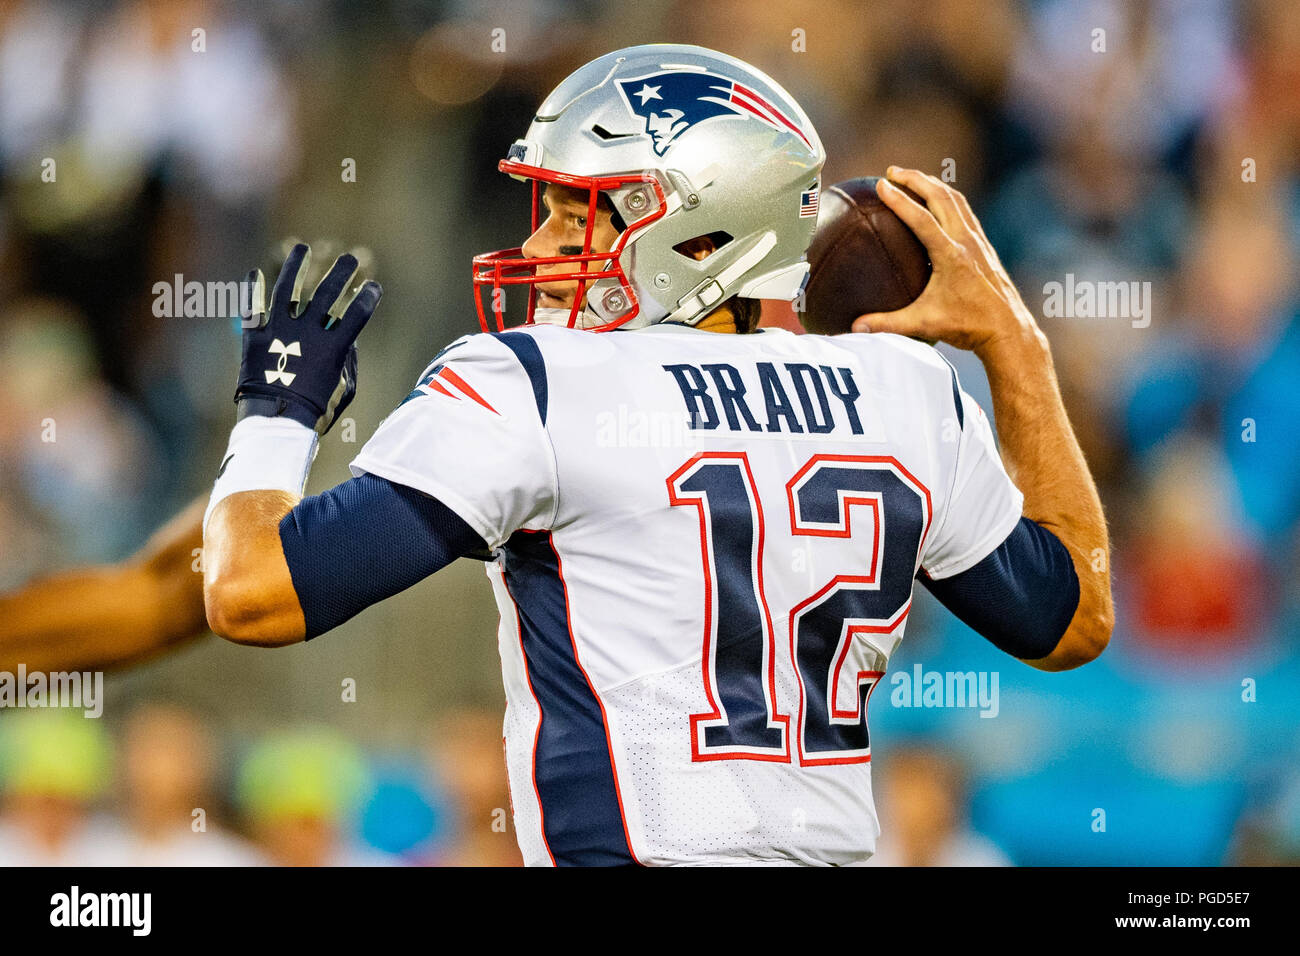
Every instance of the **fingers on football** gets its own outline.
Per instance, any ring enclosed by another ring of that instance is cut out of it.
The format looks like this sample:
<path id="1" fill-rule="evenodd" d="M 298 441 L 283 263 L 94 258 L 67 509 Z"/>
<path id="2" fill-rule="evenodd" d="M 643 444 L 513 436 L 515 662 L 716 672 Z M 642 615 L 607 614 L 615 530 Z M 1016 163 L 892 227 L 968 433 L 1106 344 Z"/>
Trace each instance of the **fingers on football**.
<path id="1" fill-rule="evenodd" d="M 915 337 L 938 338 L 931 334 L 928 307 L 914 303 L 902 309 L 891 312 L 865 314 L 856 318 L 853 322 L 851 328 L 853 332 L 890 332 Z"/>
<path id="2" fill-rule="evenodd" d="M 933 259 L 949 250 L 953 243 L 933 214 L 887 180 L 882 180 L 877 187 L 877 193 L 881 199 L 919 238 Z"/>
<path id="3" fill-rule="evenodd" d="M 272 291 L 271 300 L 271 311 L 276 314 L 290 314 L 290 303 L 300 302 L 302 286 L 310 262 L 311 250 L 306 243 L 297 243 L 290 250 Z"/>
<path id="4" fill-rule="evenodd" d="M 954 195 L 955 190 L 935 177 L 914 169 L 890 167 L 887 173 L 889 179 L 907 186 L 923 198 L 929 210 L 951 238 L 958 239 L 965 224 Z"/>

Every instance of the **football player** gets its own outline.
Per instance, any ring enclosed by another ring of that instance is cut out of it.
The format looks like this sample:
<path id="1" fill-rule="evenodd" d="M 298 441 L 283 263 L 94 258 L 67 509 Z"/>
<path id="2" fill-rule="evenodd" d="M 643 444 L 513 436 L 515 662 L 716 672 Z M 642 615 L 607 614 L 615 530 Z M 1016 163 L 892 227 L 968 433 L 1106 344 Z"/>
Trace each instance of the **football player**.
<path id="1" fill-rule="evenodd" d="M 825 337 L 751 331 L 749 299 L 797 297 L 815 218 L 806 214 L 825 156 L 811 121 L 783 89 L 746 63 L 699 47 L 652 45 L 620 50 L 582 67 L 553 92 L 499 168 L 533 185 L 534 231 L 522 248 L 476 257 L 473 272 L 484 329 L 445 348 L 351 464 L 353 479 L 313 498 L 299 498 L 318 440 L 354 389 L 355 340 L 380 297 L 371 283 L 344 305 L 354 261 L 341 256 L 307 302 L 296 287 L 307 247 L 296 247 L 278 278 L 262 326 L 245 332 L 237 424 L 205 520 L 207 618 L 215 632 L 237 642 L 271 647 L 313 638 L 463 555 L 483 555 L 501 610 L 499 644 L 508 703 L 504 729 L 517 833 L 529 864 L 853 863 L 871 855 L 878 827 L 871 799 L 867 703 L 904 631 L 915 579 L 1006 652 L 1047 671 L 1092 660 L 1108 642 L 1112 617 L 1103 511 L 1060 401 L 1047 344 L 959 192 L 914 170 L 890 170 L 890 179 L 921 194 L 928 211 L 888 185 L 881 194 L 929 248 L 935 273 L 921 299 L 900 313 L 863 318 L 865 335 Z M 905 336 L 922 335 L 975 351 L 988 369 L 1009 477 L 985 417 L 938 352 Z M 503 330 L 502 291 L 526 287 L 530 322 Z"/>
<path id="2" fill-rule="evenodd" d="M 621 50 L 584 66 L 555 89 L 500 169 L 533 185 L 534 230 L 522 248 L 476 257 L 473 276 L 485 329 L 446 347 L 352 463 L 353 478 L 318 496 L 300 497 L 318 440 L 355 391 L 355 340 L 382 295 L 373 282 L 348 295 L 356 260 L 340 256 L 308 300 L 301 290 L 307 247 L 291 252 L 258 327 L 245 330 L 236 425 L 204 518 L 206 617 L 215 632 L 235 642 L 273 647 L 313 638 L 461 556 L 483 557 L 502 612 L 498 639 L 508 703 L 504 730 L 517 836 L 528 864 L 852 863 L 871 856 L 878 830 L 871 794 L 867 703 L 904 631 L 915 579 L 996 646 L 1044 671 L 1078 667 L 1104 650 L 1112 627 L 1107 535 L 1100 503 L 1060 400 L 1047 344 L 959 192 L 917 171 L 890 169 L 889 178 L 924 197 L 928 211 L 888 185 L 880 193 L 929 248 L 935 272 L 923 296 L 903 312 L 863 317 L 857 334 L 827 338 L 753 329 L 754 299 L 796 297 L 804 282 L 823 152 L 810 120 L 781 87 L 746 63 L 699 47 L 652 45 Z M 913 335 L 975 350 L 989 374 L 1003 458 L 986 419 L 945 360 Z M 504 330 L 502 294 L 511 285 L 528 290 L 528 324 Z"/>

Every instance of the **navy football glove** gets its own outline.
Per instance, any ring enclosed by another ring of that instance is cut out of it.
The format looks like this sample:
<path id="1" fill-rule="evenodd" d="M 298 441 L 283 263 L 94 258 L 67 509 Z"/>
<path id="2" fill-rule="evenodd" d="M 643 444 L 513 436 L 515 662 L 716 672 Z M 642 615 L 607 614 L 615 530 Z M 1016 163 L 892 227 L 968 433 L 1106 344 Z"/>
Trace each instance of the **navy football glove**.
<path id="1" fill-rule="evenodd" d="M 291 418 L 324 435 L 354 398 L 357 380 L 356 339 L 374 311 L 382 295 L 382 287 L 376 281 L 366 281 L 348 303 L 346 294 L 359 265 L 350 253 L 339 256 L 304 305 L 300 294 L 310 256 L 310 247 L 300 242 L 291 249 L 272 291 L 269 312 L 264 305 L 265 280 L 259 269 L 249 274 L 252 291 L 251 310 L 243 331 L 241 371 L 235 397 L 240 421 L 251 415 Z"/>

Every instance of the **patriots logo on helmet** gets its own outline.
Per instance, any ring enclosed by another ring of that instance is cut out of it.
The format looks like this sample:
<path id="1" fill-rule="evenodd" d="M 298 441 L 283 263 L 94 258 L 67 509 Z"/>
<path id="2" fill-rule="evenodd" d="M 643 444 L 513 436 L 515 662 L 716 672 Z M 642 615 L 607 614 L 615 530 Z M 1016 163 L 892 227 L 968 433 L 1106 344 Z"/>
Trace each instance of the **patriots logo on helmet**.
<path id="1" fill-rule="evenodd" d="M 645 122 L 645 132 L 653 138 L 653 151 L 661 157 L 684 131 L 707 120 L 721 116 L 752 115 L 778 130 L 793 133 L 811 147 L 808 138 L 800 128 L 776 106 L 756 92 L 740 83 L 713 73 L 678 70 L 667 70 L 641 77 L 616 80 L 616 85 L 630 111 Z"/>

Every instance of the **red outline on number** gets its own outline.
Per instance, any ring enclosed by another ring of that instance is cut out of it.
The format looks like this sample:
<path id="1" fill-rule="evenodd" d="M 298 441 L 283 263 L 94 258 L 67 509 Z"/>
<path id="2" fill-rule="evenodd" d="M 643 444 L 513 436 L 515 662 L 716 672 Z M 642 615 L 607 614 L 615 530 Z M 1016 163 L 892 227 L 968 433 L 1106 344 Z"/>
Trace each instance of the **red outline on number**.
<path id="1" fill-rule="evenodd" d="M 856 677 L 856 686 L 860 688 L 865 678 L 874 678 L 867 692 L 866 700 L 863 700 L 859 694 L 855 693 L 855 710 L 851 713 L 841 713 L 833 710 L 833 716 L 841 718 L 861 718 L 863 705 L 868 705 L 871 696 L 874 692 L 885 672 L 872 670 L 870 671 L 859 671 Z M 847 649 L 850 642 L 846 641 L 845 649 Z M 870 754 L 867 754 L 867 761 L 870 761 Z"/>
<path id="2" fill-rule="evenodd" d="M 879 523 L 879 495 L 863 498 L 846 495 L 841 497 L 845 517 L 843 530 L 800 528 L 796 525 L 796 507 L 794 497 L 794 487 L 805 474 L 809 472 L 819 459 L 852 460 L 856 461 L 865 459 L 853 456 L 831 455 L 819 455 L 812 458 L 787 482 L 786 489 L 792 535 L 801 535 L 840 538 L 852 538 L 851 505 L 858 504 L 871 505 L 875 510 L 876 526 L 878 531 Z M 876 563 L 873 556 L 873 568 Z"/>
<path id="3" fill-rule="evenodd" d="M 765 529 L 761 499 L 745 452 L 699 452 L 665 479 L 671 506 L 689 505 L 696 509 L 700 524 L 701 553 L 705 588 L 705 619 L 702 660 L 703 682 L 712 713 L 690 715 L 692 762 L 714 760 L 741 759 L 787 763 L 791 762 L 789 715 L 781 715 L 778 710 L 775 680 L 775 635 L 763 585 L 763 565 Z M 707 520 L 702 497 L 682 498 L 677 495 L 674 485 L 678 478 L 704 461 L 713 459 L 738 460 L 742 463 L 751 494 L 753 513 L 757 515 L 756 574 L 757 594 L 763 613 L 768 645 L 768 690 L 771 709 L 769 721 L 781 724 L 784 744 L 783 753 L 758 754 L 743 752 L 720 752 L 700 753 L 698 725 L 699 720 L 722 720 L 723 716 L 717 702 L 710 677 L 711 645 L 714 602 Z"/>
<path id="4" fill-rule="evenodd" d="M 877 630 L 865 625 L 854 625 L 849 627 L 846 641 L 832 674 L 831 717 L 841 719 L 861 718 L 861 699 L 855 693 L 855 709 L 850 712 L 842 712 L 838 707 L 839 677 L 850 646 L 857 633 Z M 883 676 L 884 671 L 859 671 L 856 678 L 856 685 L 860 686 L 863 678 L 874 676 L 878 678 Z M 911 605 L 910 600 L 905 611 L 890 630 L 895 629 L 906 617 Z"/>
<path id="5" fill-rule="evenodd" d="M 929 489 L 892 456 L 866 456 L 819 454 L 811 457 L 786 485 L 792 535 L 846 538 L 851 536 L 851 504 L 871 505 L 875 518 L 873 533 L 872 560 L 869 575 L 838 575 L 815 593 L 791 609 L 789 616 L 790 640 L 790 658 L 799 692 L 799 709 L 796 730 L 796 742 L 801 766 L 860 763 L 871 762 L 870 746 L 862 756 L 816 758 L 805 756 L 803 738 L 806 707 L 803 676 L 799 668 L 795 640 L 795 632 L 799 614 L 844 583 L 875 584 L 880 556 L 880 522 L 879 495 L 868 498 L 841 496 L 845 531 L 804 528 L 798 527 L 793 490 L 796 483 L 816 465 L 828 461 L 889 465 L 923 493 L 925 504 L 925 524 L 917 546 L 918 562 L 932 521 L 932 500 Z M 905 621 L 913 604 L 910 599 L 898 614 L 882 625 L 851 625 L 830 678 L 830 719 L 856 717 L 865 719 L 870 697 L 885 672 L 859 671 L 855 687 L 859 686 L 863 677 L 879 673 L 865 700 L 855 693 L 855 710 L 851 713 L 842 713 L 836 705 L 842 667 L 855 636 L 860 633 L 891 633 Z"/>

